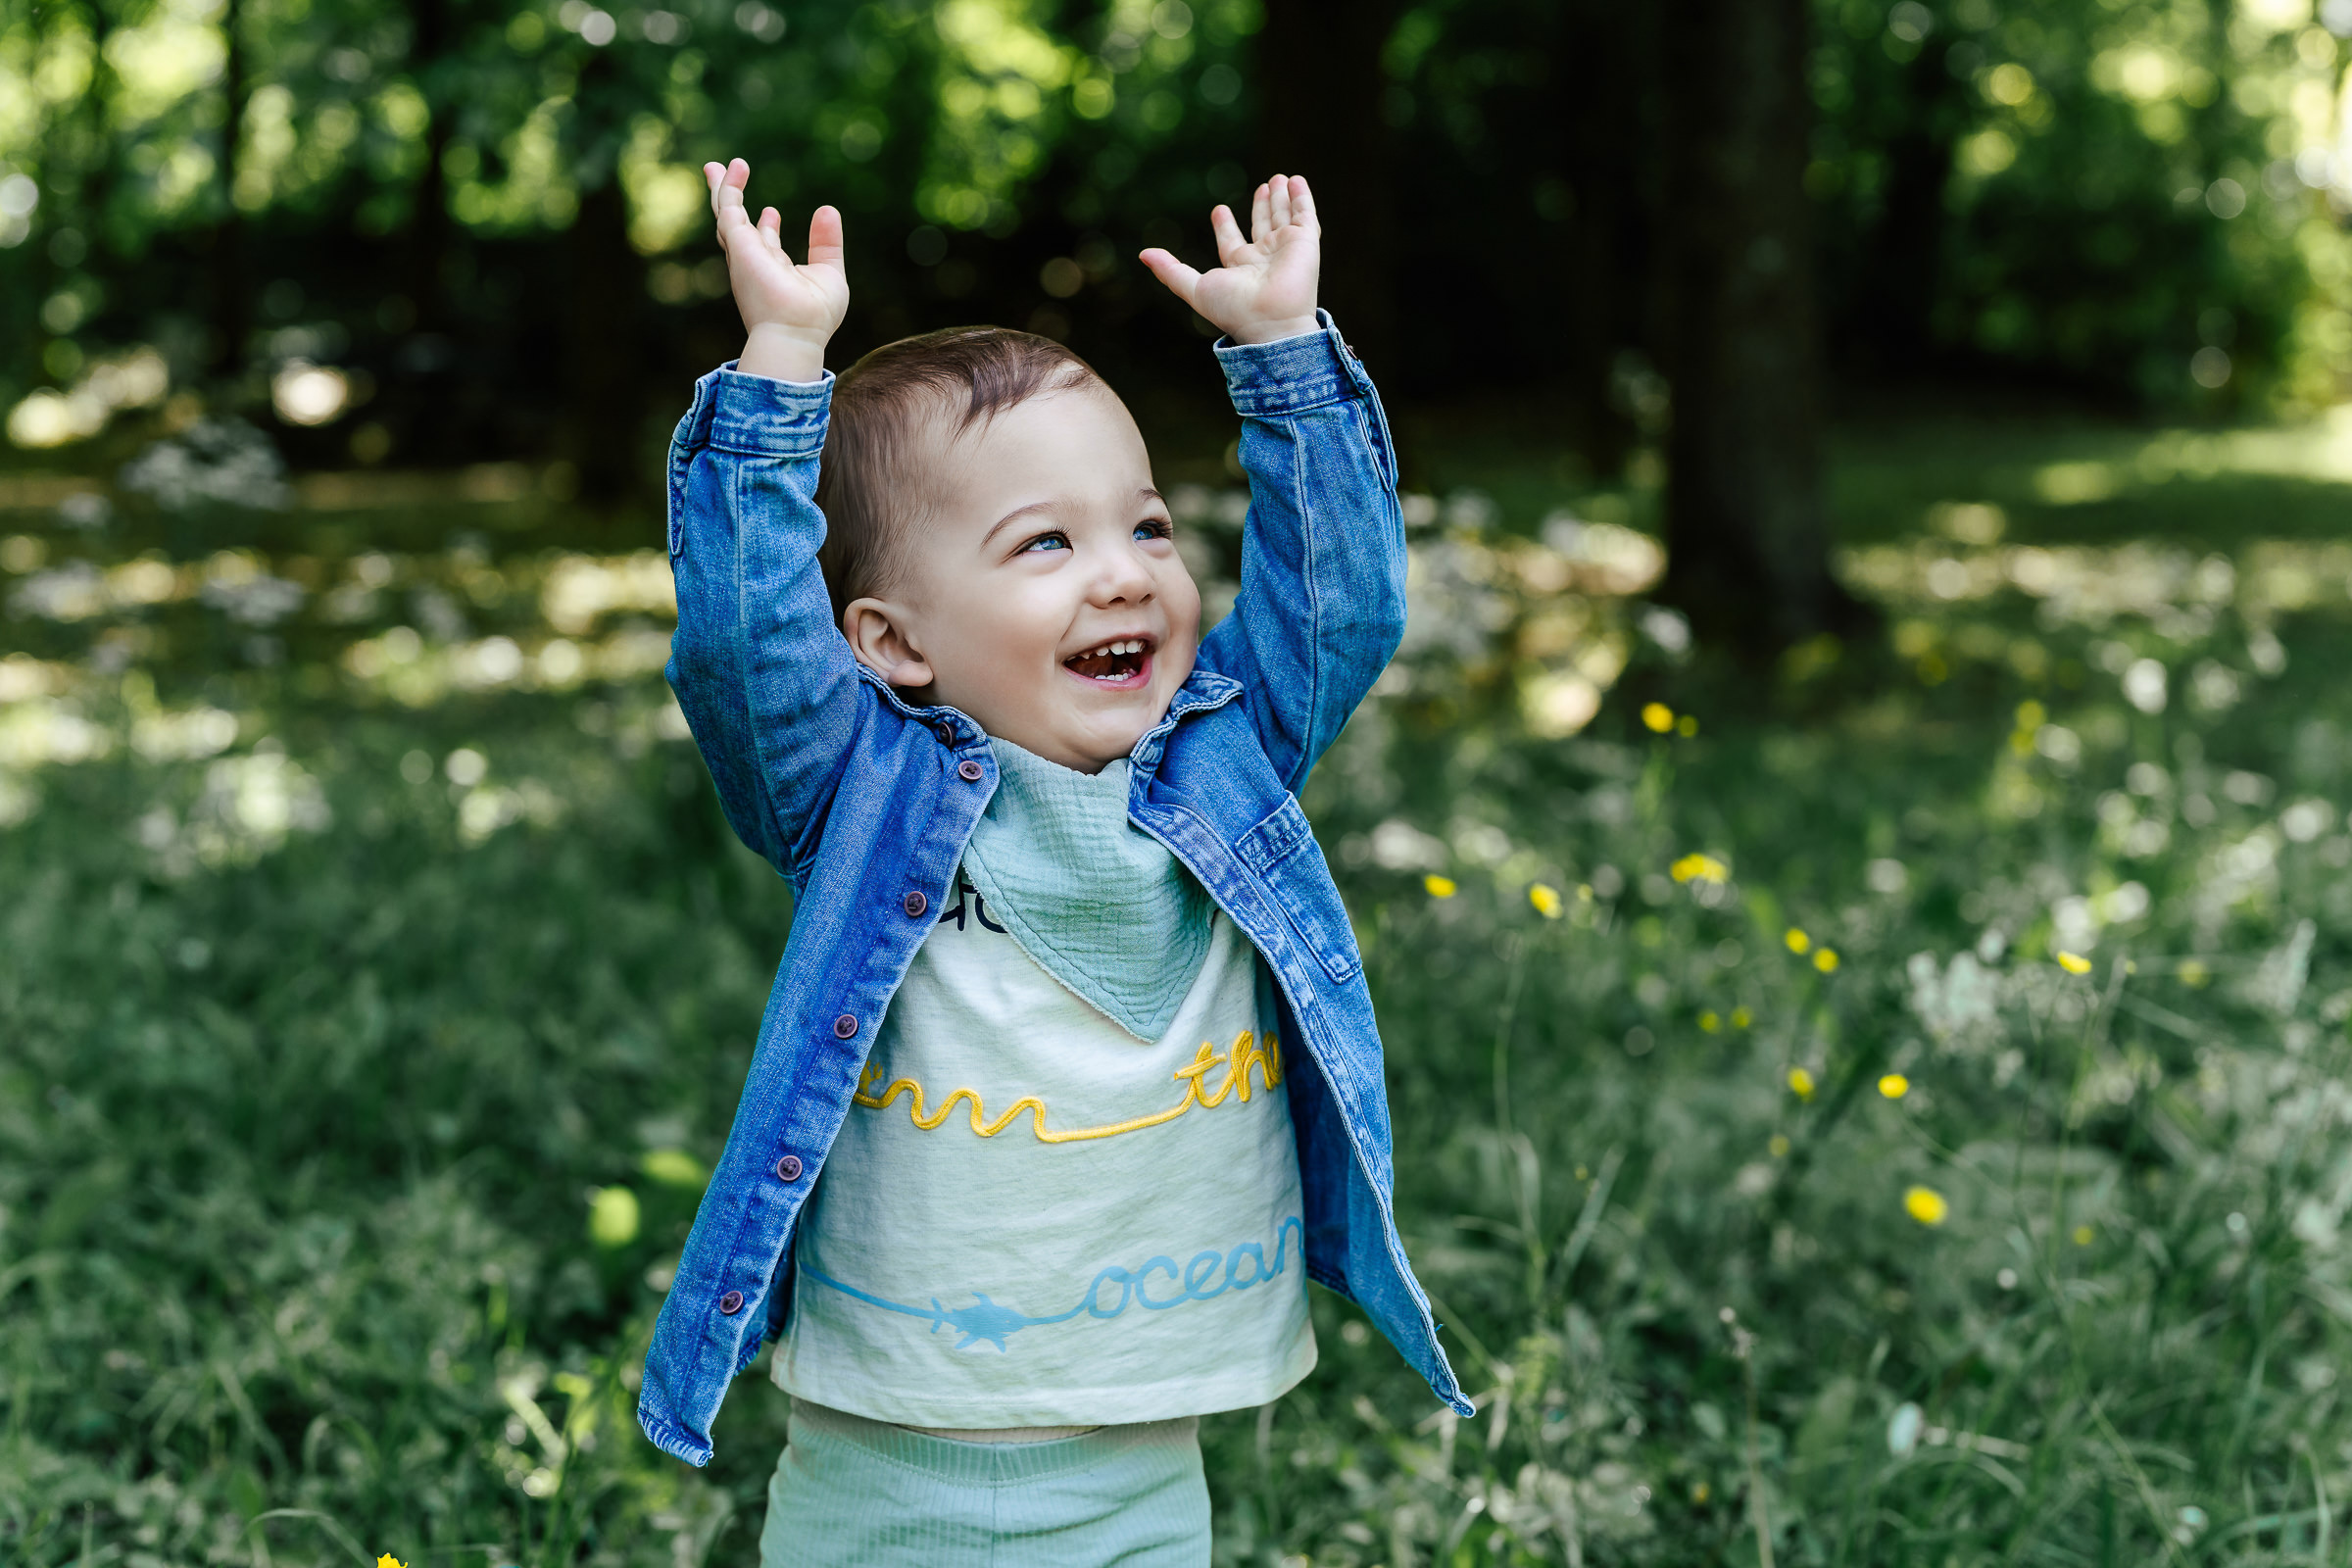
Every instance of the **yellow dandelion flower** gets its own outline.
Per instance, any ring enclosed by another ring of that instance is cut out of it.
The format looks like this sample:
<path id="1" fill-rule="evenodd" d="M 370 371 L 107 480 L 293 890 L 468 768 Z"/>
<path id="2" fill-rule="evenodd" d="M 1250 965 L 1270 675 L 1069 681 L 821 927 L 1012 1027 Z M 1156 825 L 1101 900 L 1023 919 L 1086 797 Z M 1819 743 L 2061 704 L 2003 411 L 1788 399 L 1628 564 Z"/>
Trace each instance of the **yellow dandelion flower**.
<path id="1" fill-rule="evenodd" d="M 379 1555 L 375 1568 L 408 1568 L 406 1566 L 388 1553 Z"/>
<path id="2" fill-rule="evenodd" d="M 1793 954 L 1802 955 L 1809 951 L 1812 945 L 1810 937 L 1801 928 L 1791 927 L 1786 932 L 1784 940 L 1788 951 Z"/>
<path id="3" fill-rule="evenodd" d="M 1556 919 L 1562 917 L 1563 902 L 1558 891 L 1546 884 L 1537 883 L 1530 887 L 1528 895 L 1530 903 L 1540 914 L 1548 919 Z"/>
<path id="4" fill-rule="evenodd" d="M 1695 852 L 1677 859 L 1670 867 L 1670 874 L 1677 883 L 1688 883 L 1695 880 L 1719 884 L 1728 880 L 1730 875 L 1728 867 L 1723 861 L 1709 855 Z"/>
<path id="5" fill-rule="evenodd" d="M 1641 711 L 1641 718 L 1644 725 L 1653 732 L 1663 734 L 1674 726 L 1676 716 L 1671 709 L 1662 703 L 1652 702 L 1645 705 Z"/>
<path id="6" fill-rule="evenodd" d="M 1697 1020 L 1699 1026 L 1703 1032 L 1710 1034 L 1718 1033 L 1722 1026 L 1721 1016 L 1712 1009 L 1701 1012 Z"/>
<path id="7" fill-rule="evenodd" d="M 1787 1076 L 1788 1085 L 1800 1099 L 1810 1101 L 1815 1091 L 1816 1085 L 1814 1077 L 1806 1068 L 1799 1066 L 1790 1069 Z"/>
<path id="8" fill-rule="evenodd" d="M 1907 1189 L 1903 1196 L 1903 1204 L 1906 1211 L 1916 1222 L 1930 1226 L 1940 1225 L 1948 1215 L 1949 1205 L 1944 1197 L 1933 1189 L 1923 1186 L 1914 1186 Z"/>
<path id="9" fill-rule="evenodd" d="M 1687 738 L 1694 736 L 1698 731 L 1699 726 L 1695 716 L 1686 713 L 1678 717 L 1675 727 L 1678 734 Z"/>
<path id="10" fill-rule="evenodd" d="M 1789 1152 L 1790 1142 L 1787 1136 L 1776 1134 L 1769 1140 L 1768 1149 L 1774 1158 L 1786 1157 Z"/>
<path id="11" fill-rule="evenodd" d="M 1813 954 L 1812 963 L 1816 969 L 1825 974 L 1833 972 L 1838 967 L 1839 957 L 1836 950 L 1825 947 Z"/>
<path id="12" fill-rule="evenodd" d="M 2094 1230 L 2089 1224 L 2076 1226 L 2072 1233 L 2072 1239 L 2077 1247 L 2088 1247 L 2094 1238 Z"/>
<path id="13" fill-rule="evenodd" d="M 1735 1008 L 1730 1016 L 1731 1025 L 1737 1029 L 1747 1029 L 1754 1019 L 1750 1009 L 1742 1005 Z"/>
<path id="14" fill-rule="evenodd" d="M 1457 893 L 1457 885 L 1452 879 L 1437 874 L 1430 874 L 1424 877 L 1424 888 L 1431 897 L 1438 899 L 1449 899 Z"/>
<path id="15" fill-rule="evenodd" d="M 2062 968 L 2072 974 L 2081 975 L 2089 973 L 2092 968 L 2092 964 L 2089 959 L 2072 952 L 2062 951 L 2056 955 L 2057 961 Z"/>
<path id="16" fill-rule="evenodd" d="M 1877 1087 L 1884 1098 L 1890 1100 L 1900 1100 L 1909 1092 L 1910 1086 L 1907 1077 L 1899 1073 L 1889 1073 L 1881 1077 Z"/>

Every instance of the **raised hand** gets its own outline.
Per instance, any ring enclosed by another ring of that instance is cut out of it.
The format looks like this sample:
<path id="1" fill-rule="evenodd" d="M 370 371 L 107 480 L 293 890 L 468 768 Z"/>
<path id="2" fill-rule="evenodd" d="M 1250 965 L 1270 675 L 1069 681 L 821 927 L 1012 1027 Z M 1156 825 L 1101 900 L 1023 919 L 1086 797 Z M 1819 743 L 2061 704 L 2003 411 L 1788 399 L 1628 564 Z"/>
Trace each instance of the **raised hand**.
<path id="1" fill-rule="evenodd" d="M 1245 242 L 1231 209 L 1219 204 L 1210 215 L 1221 266 L 1203 274 L 1158 247 L 1142 251 L 1139 259 L 1177 296 L 1238 343 L 1262 342 L 1318 330 L 1316 305 L 1320 253 L 1320 229 L 1308 184 L 1302 176 L 1275 174 L 1255 190 L 1251 205 L 1251 235 Z"/>
<path id="2" fill-rule="evenodd" d="M 723 167 L 713 162 L 704 166 L 720 242 L 726 254 L 732 292 L 749 336 L 738 366 L 745 372 L 785 380 L 809 381 L 822 375 L 824 347 L 846 314 L 849 292 L 844 264 L 841 215 L 831 206 L 820 206 L 811 218 L 805 263 L 795 266 L 780 244 L 780 214 L 772 207 L 763 210 L 755 225 L 744 204 L 744 191 L 751 171 L 740 157 Z"/>

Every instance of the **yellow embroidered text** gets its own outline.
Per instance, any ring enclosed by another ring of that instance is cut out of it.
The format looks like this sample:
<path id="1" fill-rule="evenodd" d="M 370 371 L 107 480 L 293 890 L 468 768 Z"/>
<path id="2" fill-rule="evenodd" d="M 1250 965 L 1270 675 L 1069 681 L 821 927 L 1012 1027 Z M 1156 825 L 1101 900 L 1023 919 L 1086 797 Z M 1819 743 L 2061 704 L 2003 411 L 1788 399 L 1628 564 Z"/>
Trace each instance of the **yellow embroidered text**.
<path id="1" fill-rule="evenodd" d="M 935 1130 L 944 1124 L 959 1101 L 965 1102 L 971 1130 L 979 1137 L 995 1137 L 1026 1111 L 1031 1114 L 1034 1134 L 1041 1143 L 1054 1144 L 1098 1140 L 1170 1122 L 1197 1105 L 1211 1109 L 1232 1096 L 1247 1103 L 1253 1094 L 1250 1069 L 1256 1067 L 1259 1087 L 1270 1091 L 1282 1082 L 1281 1051 L 1274 1035 L 1241 1031 L 1228 1052 L 1220 1055 L 1212 1042 L 1202 1041 L 1194 1059 L 1171 1076 L 1185 1084 L 1184 1095 L 1173 1107 L 1120 1122 L 1089 1128 L 1058 1130 L 1048 1127 L 1046 1103 L 1036 1096 L 1022 1097 L 992 1119 L 987 1116 L 979 1091 L 957 1087 L 934 1109 L 928 1107 L 922 1087 L 913 1079 L 900 1077 L 875 1094 L 880 1068 L 869 1062 L 864 1070 L 855 1103 L 885 1110 L 903 1094 L 908 1097 L 911 1121 L 921 1130 Z M 1224 1072 L 1212 1088 L 1205 1087 L 1209 1073 L 1221 1066 Z"/>

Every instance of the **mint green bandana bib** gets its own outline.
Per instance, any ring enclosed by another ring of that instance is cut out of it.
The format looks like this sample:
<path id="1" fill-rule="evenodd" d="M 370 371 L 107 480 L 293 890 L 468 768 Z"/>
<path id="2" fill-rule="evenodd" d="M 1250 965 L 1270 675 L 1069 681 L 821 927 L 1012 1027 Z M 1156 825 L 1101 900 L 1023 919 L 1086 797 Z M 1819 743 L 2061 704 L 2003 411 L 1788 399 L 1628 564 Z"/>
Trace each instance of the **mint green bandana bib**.
<path id="1" fill-rule="evenodd" d="M 1166 1032 L 1209 951 L 1212 905 L 1205 891 L 1165 847 L 1128 821 L 1130 762 L 1122 757 L 1095 775 L 1073 771 L 992 736 L 1001 782 L 966 845 L 962 872 L 1025 952 L 1060 983 L 1141 1040 L 1156 1042 Z"/>

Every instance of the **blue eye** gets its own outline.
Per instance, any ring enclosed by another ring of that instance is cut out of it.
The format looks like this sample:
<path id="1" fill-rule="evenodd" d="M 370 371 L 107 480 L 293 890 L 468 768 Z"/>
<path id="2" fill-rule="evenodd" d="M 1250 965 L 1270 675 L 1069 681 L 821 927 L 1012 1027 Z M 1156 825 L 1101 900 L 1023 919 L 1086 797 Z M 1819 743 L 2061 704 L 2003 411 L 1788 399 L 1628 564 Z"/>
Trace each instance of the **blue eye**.
<path id="1" fill-rule="evenodd" d="M 1165 521 L 1157 519 L 1146 519 L 1135 526 L 1135 536 L 1140 539 L 1166 539 L 1172 537 L 1172 526 Z"/>
<path id="2" fill-rule="evenodd" d="M 1070 546 L 1066 536 L 1057 532 L 1042 535 L 1026 543 L 1019 553 L 1030 553 L 1051 550 L 1068 550 Z"/>

